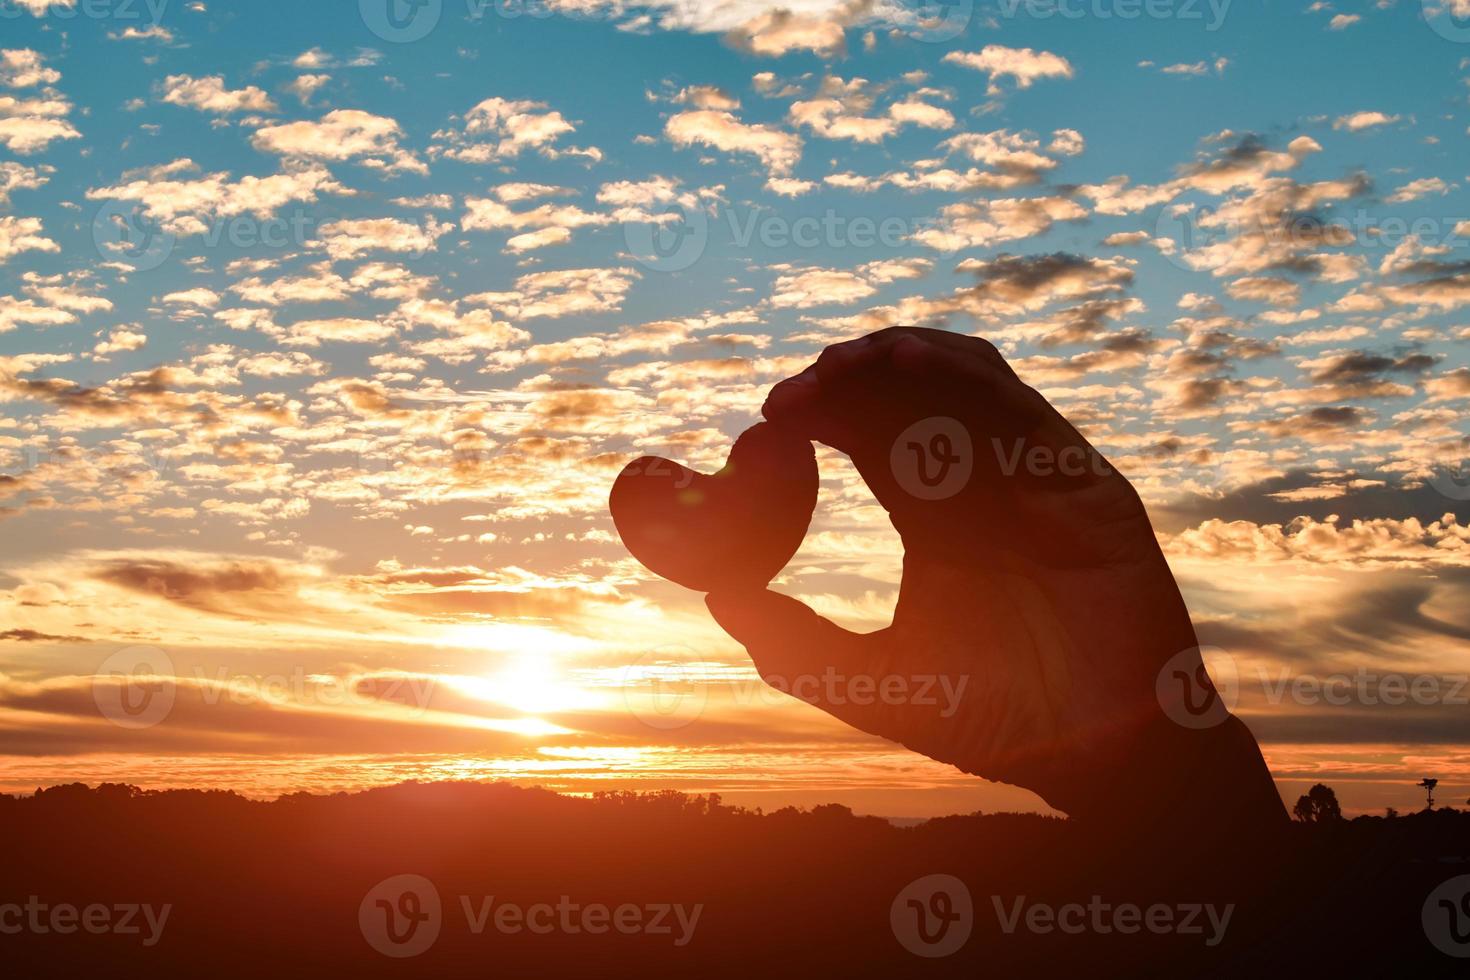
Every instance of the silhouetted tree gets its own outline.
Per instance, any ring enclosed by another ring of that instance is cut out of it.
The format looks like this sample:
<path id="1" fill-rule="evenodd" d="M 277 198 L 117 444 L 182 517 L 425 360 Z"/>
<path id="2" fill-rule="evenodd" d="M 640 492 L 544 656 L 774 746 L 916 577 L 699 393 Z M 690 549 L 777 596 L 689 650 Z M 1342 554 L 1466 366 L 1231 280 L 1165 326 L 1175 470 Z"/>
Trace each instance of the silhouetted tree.
<path id="1" fill-rule="evenodd" d="M 1398 817 L 1399 813 L 1396 808 L 1390 806 L 1385 809 L 1385 817 L 1388 819 L 1394 819 Z"/>
<path id="2" fill-rule="evenodd" d="M 1312 786 L 1306 794 L 1300 797 L 1293 808 L 1293 814 L 1296 819 L 1304 823 L 1330 823 L 1340 821 L 1342 817 L 1340 807 L 1333 790 L 1325 785 L 1320 783 Z"/>
<path id="3" fill-rule="evenodd" d="M 1437 779 L 1433 778 L 1424 778 L 1417 786 L 1426 790 L 1427 800 L 1427 809 L 1432 810 L 1434 805 L 1433 792 L 1437 785 Z"/>

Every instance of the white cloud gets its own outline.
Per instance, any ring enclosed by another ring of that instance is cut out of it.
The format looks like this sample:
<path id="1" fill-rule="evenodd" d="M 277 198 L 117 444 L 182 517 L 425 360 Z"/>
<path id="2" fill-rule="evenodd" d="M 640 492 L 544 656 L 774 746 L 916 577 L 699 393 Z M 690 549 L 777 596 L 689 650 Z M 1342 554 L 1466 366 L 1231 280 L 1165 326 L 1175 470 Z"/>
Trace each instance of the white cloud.
<path id="1" fill-rule="evenodd" d="M 70 9 L 76 6 L 76 0 L 12 0 L 20 7 L 28 11 L 34 16 L 40 18 L 52 8 Z"/>
<path id="2" fill-rule="evenodd" d="M 850 304 L 874 294 L 879 286 L 893 281 L 919 278 L 931 268 L 931 262 L 921 259 L 904 260 L 877 260 L 850 270 L 817 268 L 794 269 L 781 272 L 774 283 L 770 304 L 778 308 L 808 308 L 817 306 Z"/>
<path id="3" fill-rule="evenodd" d="M 392 171 L 399 170 L 427 174 L 427 167 L 409 151 L 399 146 L 398 140 L 402 133 L 401 127 L 393 119 L 360 110 L 335 110 L 328 113 L 318 122 L 298 121 L 261 128 L 251 139 L 257 149 L 293 159 L 312 159 L 336 161 L 356 160 L 364 165 Z"/>
<path id="4" fill-rule="evenodd" d="M 158 24 L 154 24 L 141 28 L 130 26 L 121 31 L 113 31 L 108 33 L 108 38 L 112 40 L 154 40 L 166 44 L 170 44 L 175 40 L 172 31 Z"/>
<path id="5" fill-rule="evenodd" d="M 212 309 L 220 303 L 220 296 L 210 289 L 203 287 L 197 287 L 192 289 L 170 293 L 164 296 L 162 300 L 165 304 L 207 308 Z"/>
<path id="6" fill-rule="evenodd" d="M 358 318 L 341 317 L 335 318 L 301 320 L 288 327 L 283 341 L 289 345 L 315 347 L 324 342 L 350 342 L 365 343 L 383 341 L 397 333 L 392 325 L 381 321 Z"/>
<path id="7" fill-rule="evenodd" d="M 317 166 L 261 177 L 247 176 L 231 182 L 229 172 L 213 173 L 190 179 L 179 176 L 198 169 L 191 160 L 181 159 L 145 172 L 117 185 L 87 190 L 88 199 L 134 200 L 143 205 L 146 216 L 161 223 L 166 230 L 178 235 L 207 233 L 213 218 L 249 214 L 264 217 L 290 202 L 314 203 L 320 193 L 343 193 L 346 189 L 336 182 L 325 168 Z"/>
<path id="8" fill-rule="evenodd" d="M 582 156 L 595 161 L 601 159 L 601 151 L 594 148 L 560 147 L 556 145 L 563 136 L 575 132 L 575 126 L 558 111 L 550 109 L 545 103 L 528 100 L 511 100 L 493 96 L 477 104 L 465 114 L 463 128 L 443 130 L 434 135 L 439 144 L 435 151 L 451 158 L 473 163 L 484 163 L 516 157 L 530 149 L 550 159 L 563 155 Z"/>
<path id="9" fill-rule="evenodd" d="M 334 260 L 354 259 L 367 252 L 384 251 L 423 255 L 435 249 L 437 240 L 452 229 L 452 225 L 430 219 L 422 226 L 392 218 L 335 221 L 323 224 L 319 230 L 319 238 L 323 246 Z"/>
<path id="10" fill-rule="evenodd" d="M 125 352 L 139 349 L 145 346 L 147 338 L 141 331 L 130 329 L 126 327 L 120 327 L 112 330 L 104 340 L 98 342 L 93 349 L 93 356 L 98 359 L 104 359 L 112 354 Z"/>
<path id="11" fill-rule="evenodd" d="M 1011 48 L 1000 45 L 988 45 L 977 53 L 953 51 L 944 56 L 944 61 L 987 73 L 990 77 L 989 91 L 994 94 L 999 91 L 998 80 L 1007 77 L 1014 79 L 1016 86 L 1022 89 L 1029 88 L 1036 79 L 1051 78 L 1072 78 L 1075 70 L 1067 59 L 1054 53 L 1026 48 Z"/>
<path id="12" fill-rule="evenodd" d="M 1368 111 L 1364 110 L 1341 116 L 1334 121 L 1333 128 L 1353 132 L 1398 122 L 1402 117 L 1398 115 L 1389 115 L 1379 111 Z"/>
<path id="13" fill-rule="evenodd" d="M 523 232 L 509 239 L 507 246 L 511 252 L 521 252 L 545 246 L 564 244 L 570 240 L 571 231 L 580 227 L 610 224 L 613 218 L 606 214 L 586 211 L 578 206 L 546 203 L 521 211 L 516 211 L 495 198 L 469 198 L 465 200 L 466 211 L 461 220 L 461 226 L 465 231 L 509 229 Z"/>
<path id="14" fill-rule="evenodd" d="M 54 241 L 42 235 L 43 227 L 41 220 L 37 218 L 20 218 L 12 216 L 0 216 L 0 264 L 22 251 L 60 252 L 60 246 Z"/>
<path id="15" fill-rule="evenodd" d="M 48 182 L 55 169 L 48 166 L 32 167 L 11 161 L 0 162 L 0 207 L 7 207 L 10 202 L 10 195 L 13 191 L 39 188 Z"/>
<path id="16" fill-rule="evenodd" d="M 1087 216 L 1087 211 L 1070 198 L 1052 197 L 986 200 L 954 203 L 943 208 L 937 226 L 921 229 L 912 236 L 916 241 L 940 251 L 950 252 L 973 247 L 982 247 L 1033 236 L 1047 231 L 1055 222 L 1081 220 Z"/>
<path id="17" fill-rule="evenodd" d="M 332 80 L 329 74 L 314 73 L 306 73 L 299 76 L 287 86 L 287 90 L 294 94 L 303 105 L 309 105 L 316 92 Z"/>
<path id="18" fill-rule="evenodd" d="M 841 53 L 845 48 L 845 17 L 839 12 L 829 16 L 795 13 L 787 9 L 775 8 L 762 12 L 726 34 L 726 41 L 737 48 L 759 56 L 776 57 L 795 51 L 810 51 L 820 55 L 831 56 Z"/>
<path id="19" fill-rule="evenodd" d="M 1384 199 L 1389 203 L 1403 203 L 1434 194 L 1445 195 L 1455 186 L 1438 177 L 1430 177 L 1417 179 L 1403 185 Z"/>
<path id="20" fill-rule="evenodd" d="M 675 114 L 665 124 L 665 134 L 678 146 L 704 145 L 732 153 L 747 153 L 756 156 L 773 176 L 786 176 L 800 159 L 802 144 L 800 137 L 767 125 L 743 123 L 727 110 L 692 110 Z"/>
<path id="21" fill-rule="evenodd" d="M 48 305 L 39 304 L 30 299 L 23 299 L 12 296 L 0 295 L 0 333 L 6 333 L 21 325 L 52 326 L 75 322 L 76 318 L 71 312 Z"/>
<path id="22" fill-rule="evenodd" d="M 53 85 L 61 80 L 60 72 L 44 66 L 44 57 L 32 49 L 8 49 L 0 51 L 0 86 L 11 88 L 24 88 L 39 85 Z"/>
<path id="23" fill-rule="evenodd" d="M 52 141 L 78 138 L 82 135 L 65 119 L 72 107 L 63 97 L 49 91 L 38 98 L 20 98 L 0 94 L 0 143 L 17 154 L 26 155 L 45 150 Z"/>
<path id="24" fill-rule="evenodd" d="M 519 277 L 513 290 L 496 293 L 483 293 L 466 297 L 465 302 L 489 307 L 509 316 L 522 319 L 559 317 L 576 313 L 589 313 L 618 310 L 638 272 L 629 268 L 585 268 L 532 273 Z"/>
<path id="25" fill-rule="evenodd" d="M 162 102 L 208 112 L 223 114 L 239 112 L 273 112 L 278 108 L 266 92 L 254 85 L 232 90 L 226 88 L 223 77 L 219 75 L 197 78 L 186 75 L 169 75 L 161 85 Z"/>

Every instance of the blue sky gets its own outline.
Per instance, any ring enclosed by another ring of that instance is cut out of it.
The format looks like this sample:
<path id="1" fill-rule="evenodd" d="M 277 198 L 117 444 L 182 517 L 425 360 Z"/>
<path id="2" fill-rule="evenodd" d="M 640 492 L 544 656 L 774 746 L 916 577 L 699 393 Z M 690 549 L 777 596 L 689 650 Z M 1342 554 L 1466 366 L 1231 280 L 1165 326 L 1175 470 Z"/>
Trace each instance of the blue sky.
<path id="1" fill-rule="evenodd" d="M 801 369 L 827 344 L 896 322 L 921 322 L 988 337 L 1141 488 L 1201 626 L 1253 676 L 1369 668 L 1439 676 L 1469 670 L 1462 612 L 1470 540 L 1459 468 L 1467 454 L 1470 48 L 1464 4 L 1084 3 L 935 8 L 809 0 L 785 11 L 758 0 L 620 7 L 570 0 L 530 13 L 444 2 L 426 35 L 405 43 L 374 31 L 387 2 L 139 4 L 0 0 L 0 603 L 17 630 L 0 641 L 0 729 L 17 740 L 0 767 L 18 786 L 128 764 L 177 782 L 223 758 L 270 757 L 232 780 L 257 792 L 352 769 L 357 724 L 378 706 L 289 703 L 131 736 L 70 701 L 113 652 L 140 644 L 165 652 L 190 693 L 204 697 L 225 678 L 425 676 L 451 693 L 411 719 L 413 751 L 379 750 L 342 784 L 463 768 L 521 776 L 568 747 L 611 755 L 554 771 L 572 789 L 636 749 L 640 784 L 831 796 L 907 811 L 1025 803 L 1024 794 L 928 769 L 896 789 L 873 773 L 907 766 L 904 753 L 854 737 L 800 707 L 711 696 L 710 716 L 672 733 L 633 727 L 601 701 L 608 675 L 645 659 L 749 670 L 692 595 L 652 579 L 621 549 L 605 512 L 606 486 L 628 456 L 654 450 L 713 469 L 774 382 Z M 1445 702 L 1389 715 L 1276 701 L 1246 686 L 1242 705 L 1284 787 L 1333 776 L 1347 806 L 1378 806 L 1418 764 L 1470 784 Z M 819 521 L 780 586 L 859 629 L 883 624 L 899 570 L 894 535 L 844 460 L 827 453 Z M 801 760 L 764 787 L 749 784 L 751 759 Z M 695 746 L 712 760 L 695 779 L 667 757 Z M 642 252 L 653 235 L 688 247 L 673 264 Z M 1377 626 L 1343 622 L 1364 605 L 1383 610 Z M 294 748 L 263 753 L 264 733 L 284 731 Z M 494 745 L 465 740 L 490 724 Z"/>

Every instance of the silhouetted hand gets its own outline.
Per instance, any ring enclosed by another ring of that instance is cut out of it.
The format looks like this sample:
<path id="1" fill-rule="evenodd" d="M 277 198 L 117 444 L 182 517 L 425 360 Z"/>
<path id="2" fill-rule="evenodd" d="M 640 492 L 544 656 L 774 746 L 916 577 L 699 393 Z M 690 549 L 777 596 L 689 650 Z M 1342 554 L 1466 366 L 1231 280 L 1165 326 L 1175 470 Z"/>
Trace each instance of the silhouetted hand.
<path id="1" fill-rule="evenodd" d="M 747 648 L 763 677 L 854 726 L 985 778 L 1028 788 L 1077 819 L 1131 826 L 1161 808 L 1171 819 L 1279 822 L 1285 814 L 1249 730 L 1220 707 L 1220 723 L 1196 729 L 1169 720 L 1155 692 L 1160 670 L 1177 654 L 1190 671 L 1199 664 L 1193 625 L 1136 491 L 1039 393 L 1021 382 L 989 342 L 939 330 L 897 327 L 828 348 L 810 368 L 773 388 L 762 410 L 767 419 L 849 455 L 904 540 L 903 579 L 891 627 L 865 635 L 843 630 L 791 597 L 764 590 L 711 593 L 706 602 L 719 623 Z M 919 696 L 927 677 L 945 678 L 947 688 L 935 685 Z M 943 689 L 963 692 L 956 702 L 934 695 Z"/>

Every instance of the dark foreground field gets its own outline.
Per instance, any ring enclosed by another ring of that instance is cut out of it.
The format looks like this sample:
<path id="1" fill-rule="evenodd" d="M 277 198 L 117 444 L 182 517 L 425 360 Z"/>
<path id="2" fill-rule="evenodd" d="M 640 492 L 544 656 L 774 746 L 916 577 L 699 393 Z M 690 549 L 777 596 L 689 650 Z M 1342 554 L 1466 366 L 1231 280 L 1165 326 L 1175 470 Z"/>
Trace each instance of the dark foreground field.
<path id="1" fill-rule="evenodd" d="M 1282 841 L 1197 841 L 1126 847 L 1086 839 L 1066 821 L 1027 815 L 956 816 L 905 828 L 833 807 L 759 814 L 676 794 L 570 798 L 539 790 L 480 784 L 412 784 L 361 793 L 251 801 L 229 793 L 142 792 L 127 786 L 60 787 L 22 798 L 0 797 L 0 959 L 6 976 L 247 977 L 312 976 L 804 976 L 1464 976 L 1469 966 L 1470 927 L 1470 855 L 1470 815 L 1449 810 L 1294 827 Z"/>

